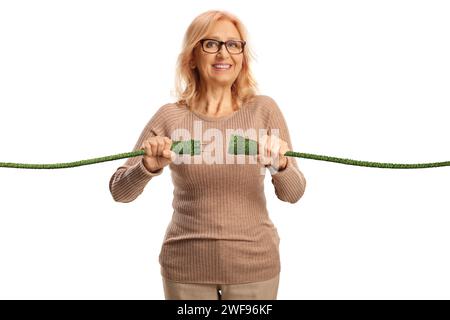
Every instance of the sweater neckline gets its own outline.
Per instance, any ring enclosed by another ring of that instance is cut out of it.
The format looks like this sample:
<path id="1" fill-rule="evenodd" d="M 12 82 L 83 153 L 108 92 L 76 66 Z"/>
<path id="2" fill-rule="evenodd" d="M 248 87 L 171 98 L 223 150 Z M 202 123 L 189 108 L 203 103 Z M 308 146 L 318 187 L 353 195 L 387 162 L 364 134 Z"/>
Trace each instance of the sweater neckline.
<path id="1" fill-rule="evenodd" d="M 213 122 L 218 122 L 227 120 L 233 117 L 237 114 L 241 112 L 244 107 L 246 106 L 245 102 L 239 109 L 229 114 L 217 117 L 213 116 L 209 116 L 190 109 L 188 105 L 187 108 L 187 110 L 195 116 L 203 120 Z"/>

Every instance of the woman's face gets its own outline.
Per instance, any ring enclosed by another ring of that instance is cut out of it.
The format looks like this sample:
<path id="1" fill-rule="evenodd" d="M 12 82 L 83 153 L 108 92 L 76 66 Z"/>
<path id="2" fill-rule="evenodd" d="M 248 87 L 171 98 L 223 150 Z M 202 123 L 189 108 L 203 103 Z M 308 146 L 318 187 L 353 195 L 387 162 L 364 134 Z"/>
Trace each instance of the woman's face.
<path id="1" fill-rule="evenodd" d="M 238 76 L 242 68 L 243 58 L 243 53 L 237 54 L 230 54 L 227 50 L 224 43 L 217 53 L 208 53 L 204 51 L 200 44 L 196 49 L 196 60 L 195 64 L 199 70 L 201 81 L 207 84 L 217 85 L 231 87 L 231 86 Z M 225 20 L 218 20 L 213 26 L 208 34 L 203 38 L 213 39 L 222 41 L 233 40 L 242 40 L 238 31 L 232 22 Z M 230 64 L 229 68 L 224 69 L 220 69 L 215 66 L 215 64 Z"/>

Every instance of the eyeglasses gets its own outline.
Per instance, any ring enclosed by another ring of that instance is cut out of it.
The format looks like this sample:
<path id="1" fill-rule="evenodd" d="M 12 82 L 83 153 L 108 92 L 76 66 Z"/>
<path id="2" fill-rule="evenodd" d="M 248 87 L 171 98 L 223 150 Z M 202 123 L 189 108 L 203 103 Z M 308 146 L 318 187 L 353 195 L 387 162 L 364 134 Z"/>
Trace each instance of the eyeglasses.
<path id="1" fill-rule="evenodd" d="M 208 53 L 216 53 L 220 51 L 222 47 L 224 43 L 227 50 L 230 54 L 239 54 L 243 52 L 246 42 L 242 40 L 235 40 L 221 41 L 213 39 L 203 39 L 199 41 L 201 43 L 203 51 L 204 51 Z"/>

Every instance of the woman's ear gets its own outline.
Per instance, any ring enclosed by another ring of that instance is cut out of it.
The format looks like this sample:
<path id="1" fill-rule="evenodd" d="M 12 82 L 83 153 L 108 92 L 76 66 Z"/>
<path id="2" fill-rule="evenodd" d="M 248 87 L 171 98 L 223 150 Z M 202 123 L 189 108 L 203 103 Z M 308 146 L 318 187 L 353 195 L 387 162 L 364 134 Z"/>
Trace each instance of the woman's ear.
<path id="1" fill-rule="evenodd" d="M 196 52 L 196 48 L 194 48 L 190 57 L 189 61 L 189 65 L 191 69 L 195 69 L 196 67 L 196 57 L 197 53 Z"/>

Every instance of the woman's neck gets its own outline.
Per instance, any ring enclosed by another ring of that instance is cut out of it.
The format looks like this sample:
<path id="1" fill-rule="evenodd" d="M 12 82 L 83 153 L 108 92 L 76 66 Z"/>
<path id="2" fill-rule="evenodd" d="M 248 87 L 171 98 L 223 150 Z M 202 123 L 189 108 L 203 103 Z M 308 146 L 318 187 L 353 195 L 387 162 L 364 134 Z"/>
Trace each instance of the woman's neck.
<path id="1" fill-rule="evenodd" d="M 236 109 L 233 103 L 232 98 L 231 90 L 230 89 L 226 90 L 209 90 L 202 96 L 197 100 L 195 100 L 193 108 L 197 111 L 207 115 L 214 116 L 219 116 L 228 114 L 234 112 Z"/>

